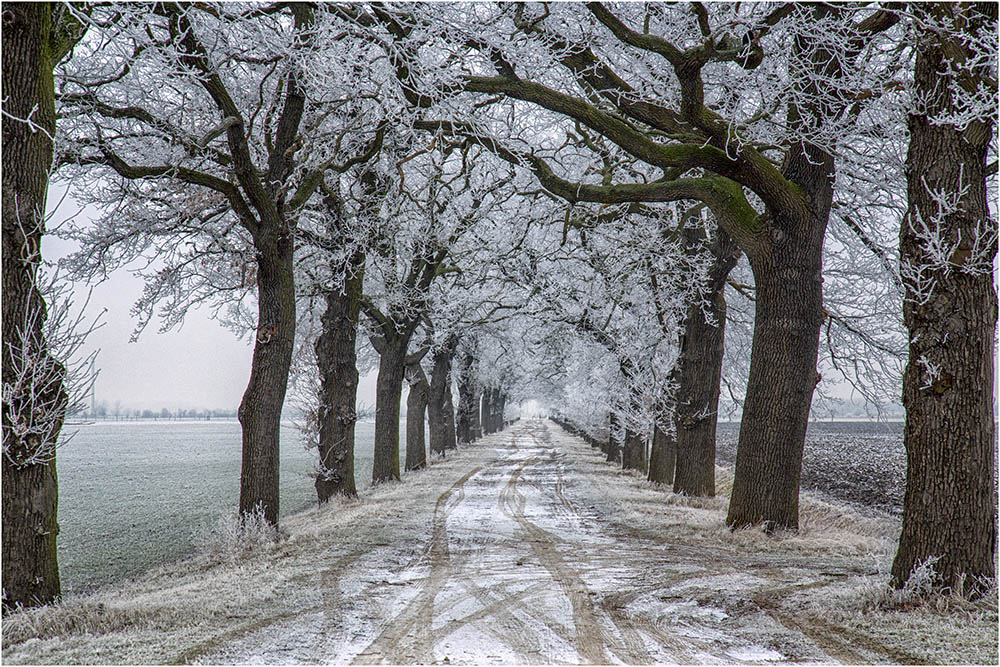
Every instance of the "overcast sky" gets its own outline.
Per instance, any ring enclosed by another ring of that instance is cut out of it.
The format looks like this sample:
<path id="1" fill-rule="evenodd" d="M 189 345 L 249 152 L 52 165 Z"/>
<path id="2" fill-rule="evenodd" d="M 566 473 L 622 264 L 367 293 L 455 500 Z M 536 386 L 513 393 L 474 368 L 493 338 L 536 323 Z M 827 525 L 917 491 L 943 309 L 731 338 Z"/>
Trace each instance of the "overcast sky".
<path id="1" fill-rule="evenodd" d="M 119 400 L 123 408 L 175 409 L 182 408 L 234 409 L 238 407 L 249 378 L 252 348 L 209 317 L 207 309 L 192 310 L 179 330 L 159 333 L 159 321 L 154 320 L 135 343 L 128 342 L 136 323 L 129 311 L 142 292 L 143 281 L 126 270 L 114 272 L 105 282 L 94 285 L 87 312 L 96 315 L 106 307 L 105 324 L 88 338 L 87 350 L 100 349 L 96 364 L 100 371 L 95 390 L 97 402 L 105 401 L 110 408 Z M 49 230 L 72 215 L 88 216 L 71 198 L 63 198 L 64 187 L 52 186 L 49 195 L 49 206 L 54 209 L 49 220 Z M 76 245 L 48 235 L 43 242 L 43 258 L 53 262 L 76 249 Z M 359 403 L 374 406 L 374 374 L 362 379 L 359 391 Z M 81 307 L 91 285 L 79 284 L 74 291 L 77 304 Z"/>

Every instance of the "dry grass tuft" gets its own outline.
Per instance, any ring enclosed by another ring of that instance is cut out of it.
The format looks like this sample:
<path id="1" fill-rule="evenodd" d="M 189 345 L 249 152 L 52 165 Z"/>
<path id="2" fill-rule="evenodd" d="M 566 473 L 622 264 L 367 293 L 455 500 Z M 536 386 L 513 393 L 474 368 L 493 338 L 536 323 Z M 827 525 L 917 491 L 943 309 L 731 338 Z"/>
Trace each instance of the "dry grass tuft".
<path id="1" fill-rule="evenodd" d="M 856 604 L 860 612 L 892 612 L 917 610 L 946 615 L 957 613 L 975 617 L 984 616 L 996 616 L 998 612 L 998 589 L 995 580 L 984 590 L 980 587 L 977 593 L 963 592 L 964 586 L 941 589 L 934 567 L 938 558 L 932 557 L 914 567 L 910 576 L 902 587 L 898 588 L 889 585 L 891 559 L 886 558 L 878 560 L 878 576 L 867 580 L 859 589 Z"/>
<path id="2" fill-rule="evenodd" d="M 258 507 L 254 512 L 241 517 L 234 511 L 220 518 L 214 527 L 206 533 L 195 537 L 195 542 L 200 552 L 216 562 L 237 562 L 253 552 L 258 552 L 274 545 L 279 541 L 278 528 L 267 521 L 262 507 Z"/>
<path id="3" fill-rule="evenodd" d="M 87 599 L 81 599 L 19 611 L 4 617 L 2 630 L 3 646 L 7 647 L 33 639 L 46 639 L 83 634 L 98 635 L 151 625 L 149 616 L 137 610 L 113 606 Z"/>

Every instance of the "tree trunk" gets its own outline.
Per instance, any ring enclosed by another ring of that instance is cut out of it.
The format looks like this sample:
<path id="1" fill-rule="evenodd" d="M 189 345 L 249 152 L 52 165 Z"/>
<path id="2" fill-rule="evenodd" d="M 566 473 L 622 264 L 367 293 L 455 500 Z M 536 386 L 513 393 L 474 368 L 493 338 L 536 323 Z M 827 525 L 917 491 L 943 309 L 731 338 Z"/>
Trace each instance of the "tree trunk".
<path id="1" fill-rule="evenodd" d="M 479 403 L 479 425 L 482 430 L 482 435 L 489 435 L 490 421 L 490 398 L 494 391 L 488 387 L 483 390 Z"/>
<path id="2" fill-rule="evenodd" d="M 477 440 L 483 437 L 483 430 L 480 415 L 480 411 L 478 407 L 481 403 L 481 392 L 478 387 L 473 386 L 472 399 L 472 410 L 470 414 L 470 430 L 473 440 Z"/>
<path id="3" fill-rule="evenodd" d="M 53 8 L 47 3 L 7 3 L 3 8 L 3 31 L 2 208 L 2 378 L 4 383 L 2 493 L 2 553 L 3 609 L 48 604 L 61 595 L 56 546 L 58 496 L 55 449 L 68 401 L 63 385 L 64 367 L 50 356 L 42 329 L 47 315 L 45 301 L 35 282 L 41 259 L 40 244 L 45 231 L 45 208 L 55 122 L 53 68 L 78 37 L 70 35 L 65 24 L 53 25 Z M 18 370 L 32 364 L 34 378 Z M 35 127 L 18 119 L 30 119 Z"/>
<path id="4" fill-rule="evenodd" d="M 400 479 L 399 458 L 399 430 L 401 393 L 404 376 L 407 341 L 387 341 L 380 353 L 380 361 L 376 384 L 376 409 L 373 478 L 373 484 Z"/>
<path id="5" fill-rule="evenodd" d="M 457 388 L 459 396 L 456 418 L 456 436 L 458 444 L 467 444 L 472 441 L 471 430 L 471 419 L 469 415 L 472 403 L 471 381 L 469 376 L 471 364 L 471 355 L 461 355 L 457 369 Z"/>
<path id="6" fill-rule="evenodd" d="M 444 393 L 444 419 L 446 431 L 446 436 L 445 441 L 446 449 L 457 449 L 456 418 L 453 401 L 451 381 L 450 363 L 449 368 L 446 378 Z"/>
<path id="7" fill-rule="evenodd" d="M 361 252 L 351 258 L 343 293 L 333 291 L 326 294 L 326 309 L 321 319 L 322 332 L 314 345 L 321 383 L 319 421 L 319 466 L 315 486 L 320 504 L 337 494 L 352 497 L 357 495 L 354 471 L 354 454 L 358 373 L 356 365 L 356 344 L 365 257 Z"/>
<path id="8" fill-rule="evenodd" d="M 238 412 L 242 430 L 242 464 L 239 509 L 241 517 L 261 510 L 267 522 L 277 525 L 279 511 L 279 446 L 281 413 L 286 392 L 292 356 L 296 321 L 293 264 L 294 241 L 288 236 L 276 233 L 255 242 L 257 252 L 258 328 L 254 348 L 250 379 Z"/>
<path id="9" fill-rule="evenodd" d="M 406 375 L 410 385 L 407 401 L 406 444 L 405 470 L 409 471 L 423 468 L 426 464 L 425 421 L 424 417 L 427 410 L 430 387 L 425 374 L 418 362 L 407 366 Z"/>
<path id="10" fill-rule="evenodd" d="M 677 391 L 675 396 L 676 456 L 673 491 L 691 496 L 715 496 L 715 465 L 717 420 L 723 358 L 726 311 L 724 292 L 727 279 L 742 252 L 726 231 L 719 229 L 710 248 L 714 259 L 710 270 L 704 303 L 691 303 L 686 314 L 676 371 Z M 706 321 L 706 309 L 712 321 Z"/>
<path id="11" fill-rule="evenodd" d="M 433 351 L 433 365 L 428 395 L 428 418 L 430 451 L 441 455 L 449 448 L 454 446 L 454 439 L 449 440 L 448 413 L 448 395 L 450 395 L 450 372 L 451 358 L 454 353 L 454 347 L 446 344 Z"/>
<path id="12" fill-rule="evenodd" d="M 623 469 L 645 470 L 645 443 L 642 434 L 627 426 L 622 449 L 622 465 Z"/>
<path id="13" fill-rule="evenodd" d="M 492 388 L 487 387 L 482 392 L 482 396 L 480 404 L 480 422 L 482 435 L 487 435 L 492 433 L 492 404 L 494 392 Z"/>
<path id="14" fill-rule="evenodd" d="M 727 523 L 732 529 L 761 523 L 767 531 L 798 528 L 798 497 L 804 441 L 813 392 L 820 377 L 816 369 L 820 328 L 825 316 L 822 301 L 822 263 L 823 243 L 832 202 L 835 165 L 833 157 L 817 146 L 801 140 L 788 149 L 782 171 L 784 177 L 798 186 L 805 197 L 805 206 L 778 211 L 767 210 L 769 234 L 761 235 L 745 250 L 755 278 L 757 299 L 750 367 Z M 790 128 L 822 126 L 830 109 L 809 99 L 814 95 L 821 96 L 824 77 L 841 77 L 839 60 L 828 48 L 803 36 L 796 36 L 793 48 L 796 54 L 809 54 L 811 77 L 805 78 L 801 94 L 806 103 L 789 105 L 787 122 Z M 834 5 L 807 5 L 818 21 L 840 9 Z"/>
<path id="15" fill-rule="evenodd" d="M 506 393 L 502 392 L 498 392 L 498 399 L 496 403 L 496 408 L 494 430 L 496 433 L 504 429 L 504 420 L 507 397 Z"/>
<path id="16" fill-rule="evenodd" d="M 812 394 L 819 378 L 816 366 L 820 325 L 823 320 L 821 273 L 822 234 L 813 240 L 812 252 L 807 251 L 808 243 L 789 243 L 775 250 L 775 263 L 754 269 L 757 291 L 757 299 L 749 378 L 738 444 L 733 489 L 726 523 L 733 527 L 763 524 L 767 530 L 782 528 L 795 529 L 798 525 L 798 497 L 803 448 Z"/>
<path id="17" fill-rule="evenodd" d="M 605 452 L 607 461 L 613 463 L 621 463 L 621 449 L 618 438 L 619 422 L 616 414 L 612 411 L 609 416 L 609 430 L 607 447 Z"/>
<path id="18" fill-rule="evenodd" d="M 972 122 L 961 132 L 953 125 L 928 119 L 958 109 L 949 87 L 958 85 L 946 73 L 971 55 L 957 35 L 940 37 L 927 30 L 918 41 L 914 82 L 918 93 L 926 102 L 925 114 L 909 117 L 910 142 L 906 167 L 908 178 L 908 215 L 900 230 L 900 264 L 906 284 L 903 312 L 909 335 L 909 358 L 903 378 L 903 401 L 906 411 L 904 438 L 908 462 L 901 538 L 892 568 L 892 584 L 904 586 L 914 568 L 934 558 L 936 585 L 978 595 L 996 581 L 996 497 L 995 493 L 994 356 L 997 304 L 991 264 L 996 255 L 996 220 L 990 216 L 986 191 L 988 144 L 993 131 L 991 122 Z M 996 35 L 996 7 L 962 7 L 942 4 L 920 6 L 917 13 L 950 19 L 952 14 L 966 14 L 969 31 Z M 953 249 L 946 261 L 933 258 L 917 231 L 924 225 L 937 230 L 943 245 Z M 972 257 L 973 243 L 980 239 L 992 239 L 985 257 Z M 941 215 L 939 193 L 954 197 L 957 206 Z M 921 294 L 912 278 L 919 271 L 933 287 Z M 969 76 L 982 85 L 988 72 L 978 71 Z"/>
<path id="19" fill-rule="evenodd" d="M 462 356 L 458 377 L 459 404 L 457 418 L 457 438 L 459 444 L 467 444 L 480 437 L 481 433 L 479 415 L 479 397 L 472 376 L 472 369 L 475 361 L 472 353 L 467 353 Z"/>
<path id="20" fill-rule="evenodd" d="M 665 432 L 657 425 L 654 429 L 653 440 L 651 449 L 649 469 L 647 479 L 652 482 L 660 484 L 673 484 L 674 480 L 676 455 L 676 440 Z"/>

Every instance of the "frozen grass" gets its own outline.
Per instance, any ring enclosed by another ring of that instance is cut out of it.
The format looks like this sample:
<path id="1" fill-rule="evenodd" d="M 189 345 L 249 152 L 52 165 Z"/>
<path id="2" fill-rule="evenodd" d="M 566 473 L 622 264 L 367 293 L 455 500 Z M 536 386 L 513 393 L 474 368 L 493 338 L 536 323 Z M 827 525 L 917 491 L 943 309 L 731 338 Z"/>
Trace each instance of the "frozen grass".
<path id="1" fill-rule="evenodd" d="M 59 560 L 64 594 L 85 593 L 142 573 L 152 567 L 196 553 L 206 534 L 215 529 L 218 521 L 233 511 L 239 492 L 240 464 L 240 425 L 234 420 L 193 421 L 162 421 L 103 422 L 82 426 L 74 439 L 59 451 L 60 517 Z M 280 478 L 280 506 L 282 519 L 315 503 L 314 474 L 317 453 L 304 449 L 294 428 L 283 425 L 281 435 Z M 358 423 L 355 465 L 357 488 L 370 486 L 373 455 L 374 425 L 367 421 Z"/>
<path id="2" fill-rule="evenodd" d="M 935 571 L 936 558 L 932 557 L 915 567 L 902 588 L 889 587 L 891 561 L 887 559 L 877 561 L 878 579 L 867 583 L 861 589 L 859 597 L 859 609 L 866 612 L 875 611 L 898 611 L 921 610 L 942 614 L 996 615 L 998 610 L 998 590 L 995 582 L 974 596 L 970 593 L 962 593 L 961 590 L 943 589 L 937 586 L 937 575 Z"/>
<path id="3" fill-rule="evenodd" d="M 74 439 L 59 450 L 59 560 L 64 594 L 82 593 L 141 573 L 150 568 L 189 555 L 197 549 L 194 538 L 213 528 L 220 517 L 234 509 L 239 492 L 240 462 L 240 426 L 235 420 L 171 421 L 105 422 L 82 426 Z M 315 467 L 315 453 L 306 451 L 296 440 L 294 431 L 283 426 L 280 465 L 280 504 L 283 516 L 298 511 L 316 500 L 310 473 Z"/>
<path id="4" fill-rule="evenodd" d="M 273 541 L 256 530 L 237 529 L 236 522 L 223 522 L 201 540 L 201 549 L 195 556 L 150 570 L 138 578 L 101 590 L 73 597 L 59 604 L 9 615 L 3 622 L 3 664 L 153 664 L 189 662 L 227 641 L 279 621 L 296 618 L 319 609 L 341 566 L 365 560 L 359 576 L 372 576 L 369 571 L 396 565 L 419 556 L 420 542 L 428 533 L 434 506 L 433 499 L 467 470 L 469 458 L 477 453 L 471 448 L 435 460 L 427 469 L 408 474 L 404 483 L 389 483 L 361 490 L 359 499 L 335 498 L 321 508 L 314 507 L 282 520 L 281 539 Z M 400 553 L 381 554 L 384 545 L 399 542 L 405 545 Z"/>
<path id="5" fill-rule="evenodd" d="M 3 623 L 3 639 L 5 647 L 25 642 L 76 635 L 96 635 L 112 633 L 147 625 L 145 615 L 137 610 L 118 607 L 109 608 L 105 603 L 88 600 L 75 600 L 57 605 L 52 605 L 20 612 L 6 617 Z"/>
<path id="6" fill-rule="evenodd" d="M 889 571 L 901 527 L 898 517 L 875 511 L 861 512 L 853 506 L 829 501 L 827 496 L 807 491 L 800 493 L 800 530 L 769 535 L 755 528 L 731 531 L 724 525 L 733 476 L 732 468 L 717 466 L 715 498 L 693 498 L 679 495 L 605 462 L 599 453 L 562 435 L 566 447 L 575 451 L 597 495 L 605 496 L 611 506 L 608 518 L 627 531 L 636 532 L 669 545 L 697 545 L 716 557 L 713 565 L 721 572 L 751 572 L 758 577 L 764 571 L 770 580 L 768 590 L 744 590 L 743 594 L 789 628 L 799 628 L 816 641 L 835 659 L 842 662 L 881 661 L 920 664 L 998 664 L 997 617 L 997 589 L 974 601 L 951 593 L 928 594 L 929 567 L 924 567 L 904 590 L 889 588 Z M 711 596 L 701 596 L 700 602 L 711 601 Z"/>
<path id="7" fill-rule="evenodd" d="M 241 518 L 235 510 L 220 518 L 213 529 L 196 538 L 196 544 L 200 550 L 209 557 L 220 561 L 235 562 L 256 550 L 264 549 L 276 543 L 279 538 L 278 528 L 267 521 L 262 506 L 259 509 Z"/>

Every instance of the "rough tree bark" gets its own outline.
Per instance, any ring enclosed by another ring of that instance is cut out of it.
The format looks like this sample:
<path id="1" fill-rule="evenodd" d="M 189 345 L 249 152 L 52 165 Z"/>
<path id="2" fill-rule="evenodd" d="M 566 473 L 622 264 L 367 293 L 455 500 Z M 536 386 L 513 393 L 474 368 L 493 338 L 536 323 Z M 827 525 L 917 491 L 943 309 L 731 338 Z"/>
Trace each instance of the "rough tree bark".
<path id="1" fill-rule="evenodd" d="M 621 446 L 618 438 L 619 434 L 619 421 L 616 413 L 612 410 L 609 414 L 609 429 L 607 446 L 605 452 L 607 461 L 613 463 L 621 463 Z"/>
<path id="2" fill-rule="evenodd" d="M 431 370 L 431 379 L 427 394 L 427 427 L 430 437 L 430 449 L 432 454 L 443 454 L 448 447 L 447 442 L 447 426 L 445 422 L 445 405 L 444 394 L 446 377 L 448 373 L 448 365 L 450 361 L 446 346 L 442 345 L 433 351 L 432 357 L 434 364 Z"/>
<path id="3" fill-rule="evenodd" d="M 823 321 L 821 263 L 823 238 L 827 216 L 823 214 L 798 220 L 776 218 L 777 237 L 768 256 L 751 256 L 757 291 L 757 299 L 749 377 L 737 452 L 734 482 L 727 521 L 734 528 L 762 523 L 767 530 L 798 527 L 798 499 L 803 448 L 812 394 L 819 378 L 816 368 L 820 327 Z M 830 195 L 829 190 L 816 196 L 815 209 L 829 208 Z M 816 153 L 811 160 L 817 165 L 826 165 L 832 174 L 832 160 Z M 833 182 L 822 176 L 828 187 Z"/>
<path id="4" fill-rule="evenodd" d="M 825 317 L 822 300 L 822 259 L 823 243 L 832 201 L 835 164 L 832 155 L 809 142 L 798 142 L 788 149 L 781 176 L 797 186 L 804 199 L 803 206 L 794 205 L 766 212 L 769 234 L 744 246 L 756 282 L 756 308 L 748 384 L 738 444 L 733 487 L 726 523 L 734 528 L 761 524 L 766 530 L 798 528 L 798 501 L 803 449 L 813 391 L 820 377 L 816 369 L 820 328 Z M 803 94 L 821 96 L 821 81 L 840 75 L 837 55 L 799 35 L 795 37 L 793 51 L 810 54 L 809 67 L 812 77 L 803 86 Z M 788 105 L 788 126 L 797 128 L 810 123 L 822 125 L 827 110 L 814 103 Z M 839 9 L 827 6 L 809 6 L 818 20 Z"/>
<path id="5" fill-rule="evenodd" d="M 691 303 L 687 309 L 675 377 L 677 388 L 675 399 L 676 454 L 673 487 L 674 492 L 694 496 L 714 496 L 717 413 L 724 351 L 724 338 L 726 311 L 724 292 L 727 279 L 742 252 L 725 230 L 719 229 L 710 247 L 714 259 L 709 272 L 709 282 L 706 286 L 705 303 Z M 706 311 L 712 322 L 706 320 Z"/>
<path id="6" fill-rule="evenodd" d="M 630 428 L 626 428 L 622 448 L 622 465 L 623 469 L 632 469 L 641 471 L 645 470 L 646 459 L 645 454 L 645 440 L 642 434 Z"/>
<path id="7" fill-rule="evenodd" d="M 506 392 L 499 391 L 495 407 L 496 408 L 494 417 L 495 421 L 494 426 L 494 431 L 498 432 L 504 429 L 504 420 L 507 398 Z"/>
<path id="8" fill-rule="evenodd" d="M 424 426 L 430 392 L 430 386 L 419 360 L 413 361 L 408 360 L 406 367 L 406 376 L 410 387 L 407 400 L 406 443 L 405 470 L 409 471 L 425 467 L 427 458 Z"/>
<path id="9" fill-rule="evenodd" d="M 296 321 L 293 258 L 294 243 L 290 235 L 275 231 L 265 240 L 262 236 L 255 244 L 257 251 L 258 330 L 254 347 L 250 378 L 239 408 L 238 415 L 242 430 L 242 462 L 239 507 L 241 517 L 261 510 L 268 523 L 277 524 L 279 512 L 279 451 L 281 414 L 292 360 Z"/>
<path id="10" fill-rule="evenodd" d="M 479 412 L 479 396 L 472 375 L 472 371 L 475 360 L 471 353 L 467 352 L 460 357 L 457 383 L 459 395 L 459 403 L 457 413 L 457 443 L 462 444 L 467 444 L 480 437 Z"/>
<path id="11" fill-rule="evenodd" d="M 45 210 L 49 171 L 52 164 L 55 121 L 53 69 L 83 33 L 77 25 L 47 3 L 7 3 L 3 9 L 2 219 L 2 371 L 5 393 L 3 409 L 2 544 L 3 610 L 53 602 L 61 593 L 56 549 L 58 496 L 55 449 L 68 401 L 63 385 L 64 368 L 50 357 L 42 330 L 46 317 L 46 305 L 35 280 L 40 262 L 40 243 L 45 231 Z M 6 395 L 6 387 L 13 384 L 26 357 L 49 368 L 24 394 Z M 19 425 L 10 422 L 13 415 L 20 416 Z M 37 391 L 34 401 L 28 396 Z"/>
<path id="12" fill-rule="evenodd" d="M 991 217 L 987 202 L 987 157 L 994 124 L 988 120 L 973 122 L 963 129 L 930 119 L 958 109 L 952 86 L 987 85 L 988 71 L 967 71 L 958 81 L 949 71 L 961 71 L 968 54 L 959 35 L 925 30 L 918 41 L 914 79 L 916 94 L 927 102 L 923 113 L 909 116 L 910 143 L 906 162 L 908 214 L 900 230 L 900 262 L 906 285 L 903 313 L 909 336 L 909 358 L 903 378 L 903 401 L 906 411 L 904 438 L 908 463 L 901 538 L 892 568 L 892 584 L 904 586 L 914 568 L 935 557 L 936 585 L 978 595 L 996 581 L 996 519 L 994 393 L 994 346 L 998 305 L 991 266 L 996 254 L 996 219 Z M 944 23 L 952 20 L 969 32 L 996 36 L 997 6 L 991 3 L 969 5 L 935 3 L 915 7 L 918 17 Z M 923 225 L 936 230 L 952 252 L 946 263 L 929 255 L 927 241 L 919 237 Z M 911 277 L 918 271 L 934 283 L 931 294 L 921 294 Z M 976 239 L 989 239 L 988 257 L 974 258 L 972 251 Z M 956 198 L 952 210 L 941 210 L 941 194 Z M 982 263 L 978 271 L 967 271 L 974 260 Z"/>
<path id="13" fill-rule="evenodd" d="M 652 482 L 668 485 L 674 482 L 676 454 L 676 440 L 657 426 L 654 426 L 653 443 L 651 448 L 649 468 L 647 479 Z"/>
<path id="14" fill-rule="evenodd" d="M 473 391 L 471 399 L 473 407 L 470 417 L 470 431 L 473 440 L 477 440 L 483 437 L 483 430 L 480 415 L 480 411 L 474 407 L 480 405 L 482 393 L 478 386 L 473 386 Z"/>
<path id="15" fill-rule="evenodd" d="M 443 345 L 435 349 L 432 356 L 433 364 L 428 395 L 428 408 L 429 444 L 431 453 L 443 454 L 447 449 L 454 447 L 454 414 L 451 414 L 451 432 L 449 432 L 450 392 L 450 378 L 451 362 L 457 342 L 457 338 L 451 336 Z"/>
<path id="16" fill-rule="evenodd" d="M 325 502 L 335 495 L 357 496 L 354 471 L 354 456 L 358 373 L 356 365 L 356 344 L 365 260 L 364 254 L 359 252 L 350 259 L 343 293 L 334 291 L 326 294 L 326 309 L 321 319 L 322 331 L 315 344 L 315 350 L 321 385 L 319 418 L 319 469 L 315 483 L 319 503 Z"/>
<path id="17" fill-rule="evenodd" d="M 380 355 L 379 366 L 376 382 L 376 405 L 374 445 L 373 484 L 400 480 L 399 455 L 399 435 L 400 405 L 405 369 L 406 346 L 409 340 L 408 335 L 404 341 L 372 338 L 373 344 Z"/>

